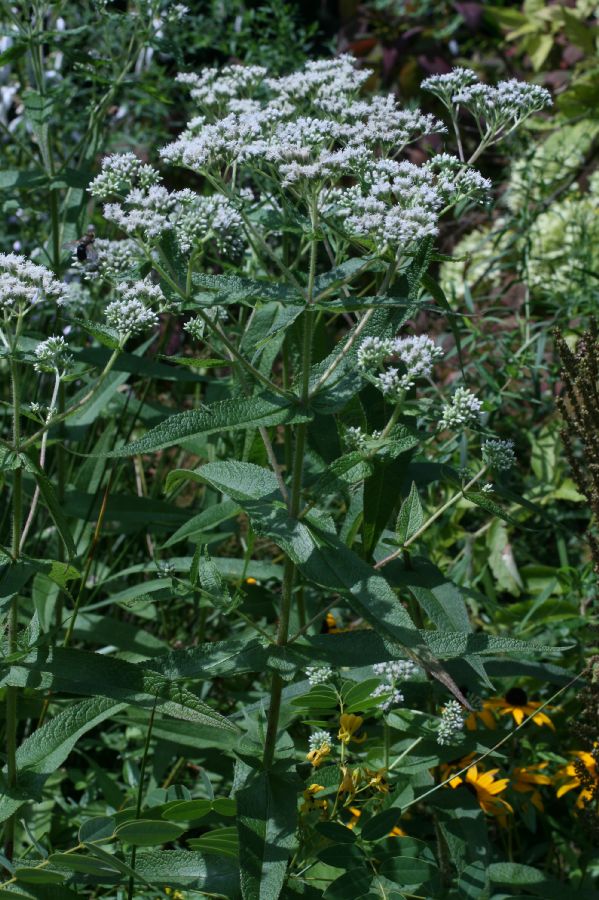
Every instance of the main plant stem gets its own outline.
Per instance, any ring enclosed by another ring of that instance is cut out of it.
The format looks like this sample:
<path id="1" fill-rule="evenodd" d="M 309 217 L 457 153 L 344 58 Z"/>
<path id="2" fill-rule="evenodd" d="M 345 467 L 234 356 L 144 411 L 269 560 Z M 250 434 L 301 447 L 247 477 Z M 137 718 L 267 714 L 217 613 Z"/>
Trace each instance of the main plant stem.
<path id="1" fill-rule="evenodd" d="M 307 406 L 309 399 L 311 356 L 312 356 L 313 305 L 317 252 L 317 204 L 314 196 L 310 208 L 312 228 L 308 282 L 306 293 L 307 307 L 303 317 L 303 338 L 301 364 L 301 400 L 303 405 Z M 291 488 L 288 500 L 288 509 L 290 517 L 294 519 L 298 517 L 301 498 L 302 475 L 307 432 L 307 423 L 301 423 L 296 428 Z M 267 728 L 264 753 L 264 767 L 269 768 L 274 756 L 279 719 L 283 684 L 282 678 L 276 671 L 272 678 Z M 296 568 L 294 562 L 287 556 L 285 560 L 280 613 L 276 644 L 283 647 L 288 642 L 290 617 L 291 613 Z"/>
<path id="2" fill-rule="evenodd" d="M 6 690 L 6 735 L 7 779 L 9 790 L 14 790 L 17 782 L 17 765 L 16 761 L 17 739 L 17 688 L 9 685 Z M 19 558 L 21 550 L 22 504 L 22 470 L 20 464 L 13 472 L 12 519 L 12 539 L 11 552 L 14 563 Z M 21 443 L 20 410 L 21 390 L 18 364 L 14 357 L 17 347 L 21 323 L 19 317 L 16 330 L 11 363 L 11 377 L 13 416 L 13 445 L 15 453 L 19 452 Z M 11 600 L 7 621 L 8 651 L 9 655 L 15 653 L 17 649 L 18 613 L 18 596 L 16 593 Z M 11 860 L 14 846 L 15 819 L 12 815 L 6 822 L 5 831 L 5 855 Z"/>

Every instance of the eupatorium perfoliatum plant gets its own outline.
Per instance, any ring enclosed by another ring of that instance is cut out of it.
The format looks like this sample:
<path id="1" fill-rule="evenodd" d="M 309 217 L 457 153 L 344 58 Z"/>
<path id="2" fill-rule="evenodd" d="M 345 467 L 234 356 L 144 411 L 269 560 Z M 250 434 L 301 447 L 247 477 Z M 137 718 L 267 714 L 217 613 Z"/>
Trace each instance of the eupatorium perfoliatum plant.
<path id="1" fill-rule="evenodd" d="M 486 201 L 493 185 L 472 166 L 481 154 L 550 102 L 546 90 L 516 80 L 483 86 L 469 69 L 429 78 L 424 85 L 447 111 L 447 122 L 362 90 L 369 73 L 344 56 L 274 79 L 260 66 L 233 66 L 178 76 L 198 108 L 182 134 L 161 150 L 160 170 L 128 152 L 105 158 L 89 193 L 104 205 L 95 260 L 75 263 L 68 286 L 19 256 L 0 256 L 2 341 L 13 378 L 13 430 L 2 446 L 12 494 L 12 546 L 4 550 L 10 576 L 2 599 L 10 621 L 5 655 L 7 788 L 0 809 L 7 826 L 7 852 L 28 845 L 18 817 L 86 731 L 109 719 L 143 730 L 145 745 L 136 799 L 89 804 L 77 846 L 26 865 L 72 885 L 94 883 L 100 897 L 121 882 L 130 896 L 154 896 L 152 884 L 228 897 L 376 897 L 405 888 L 410 895 L 448 896 L 458 872 L 486 858 L 485 816 L 511 815 L 504 782 L 470 764 L 490 751 L 476 734 L 478 695 L 490 687 L 484 658 L 530 649 L 517 640 L 473 630 L 463 590 L 430 559 L 431 538 L 449 510 L 467 502 L 488 518 L 504 516 L 505 474 L 516 462 L 512 444 L 493 432 L 495 405 L 461 373 L 460 332 L 464 326 L 431 275 L 440 220 Z M 95 550 L 110 503 L 110 482 L 100 481 L 100 464 L 115 472 L 131 457 L 140 491 L 149 479 L 178 513 L 177 527 L 149 521 L 146 559 L 124 572 Z M 110 399 L 119 415 L 137 409 L 128 430 L 102 432 L 82 464 L 93 491 L 103 487 L 91 547 L 60 506 L 63 493 L 46 476 L 48 460 L 75 448 L 78 433 Z M 137 639 L 126 652 L 84 650 L 92 615 L 113 602 L 151 630 L 147 604 L 168 623 L 170 602 L 190 610 L 173 650 Z M 27 685 L 48 694 L 38 727 L 18 746 L 17 699 Z M 27 581 L 41 573 L 58 595 L 55 617 L 26 619 Z M 217 749 L 217 800 L 208 776 L 194 789 L 174 781 L 187 757 L 212 772 L 204 757 Z M 44 563 L 29 542 L 41 513 L 56 560 Z M 40 308 L 59 302 L 56 334 L 39 343 Z M 200 818 L 236 815 L 235 823 L 197 833 Z M 120 393 L 128 372 L 149 377 L 143 389 Z M 145 767 L 156 741 L 154 788 L 147 791 Z M 145 402 L 152 377 L 161 402 Z M 56 705 L 66 692 L 90 698 Z M 80 334 L 88 334 L 87 350 L 74 347 Z M 466 782 L 476 796 L 451 789 Z M 181 522 L 183 495 L 192 512 Z"/>

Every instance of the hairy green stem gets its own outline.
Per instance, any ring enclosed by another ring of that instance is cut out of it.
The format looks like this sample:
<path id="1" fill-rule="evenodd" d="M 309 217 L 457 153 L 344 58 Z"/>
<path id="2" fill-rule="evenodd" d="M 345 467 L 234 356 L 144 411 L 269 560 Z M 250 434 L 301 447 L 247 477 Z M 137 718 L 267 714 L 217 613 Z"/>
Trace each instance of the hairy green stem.
<path id="1" fill-rule="evenodd" d="M 9 685 L 6 690 L 6 735 L 7 779 L 9 790 L 14 790 L 17 782 L 17 765 L 16 761 L 17 739 L 17 688 Z M 17 347 L 21 324 L 21 317 L 18 318 L 13 347 L 13 357 L 10 364 L 11 376 L 13 428 L 13 445 L 16 453 L 20 451 L 21 437 L 20 410 L 21 396 L 20 374 L 18 364 L 14 357 Z M 20 466 L 13 472 L 12 517 L 12 555 L 14 562 L 19 558 L 21 549 L 22 507 L 22 470 Z M 11 600 L 8 616 L 7 629 L 9 655 L 15 653 L 17 649 L 18 611 L 18 593 Z M 5 827 L 5 854 L 10 860 L 13 855 L 15 831 L 15 817 L 11 816 L 7 821 Z"/>
<path id="2" fill-rule="evenodd" d="M 310 249 L 310 259 L 306 297 L 308 306 L 303 318 L 304 327 L 301 362 L 301 400 L 306 407 L 309 401 L 310 371 L 312 352 L 313 316 L 312 304 L 313 300 L 318 245 L 317 234 L 317 210 L 316 197 L 313 197 L 310 206 L 312 230 Z M 307 433 L 307 423 L 301 423 L 296 428 L 291 488 L 288 498 L 288 511 L 291 518 L 297 518 L 300 505 L 303 468 Z M 271 764 L 274 756 L 279 719 L 283 685 L 283 681 L 278 673 L 274 673 L 272 680 L 264 754 L 264 765 L 267 769 Z M 281 605 L 276 645 L 283 646 L 288 643 L 290 619 L 296 570 L 295 563 L 286 556 L 284 568 Z"/>

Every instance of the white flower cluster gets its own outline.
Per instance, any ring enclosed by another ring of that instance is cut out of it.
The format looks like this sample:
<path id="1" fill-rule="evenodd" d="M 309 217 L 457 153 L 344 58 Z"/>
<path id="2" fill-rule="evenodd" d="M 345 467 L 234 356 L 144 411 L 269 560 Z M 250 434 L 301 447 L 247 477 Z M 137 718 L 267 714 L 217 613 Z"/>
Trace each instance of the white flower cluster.
<path id="1" fill-rule="evenodd" d="M 217 253 L 228 258 L 239 258 L 244 248 L 242 218 L 232 203 L 220 195 L 202 196 L 189 189 L 169 192 L 160 182 L 160 175 L 151 167 L 143 164 L 132 153 L 103 160 L 105 168 L 92 184 L 89 190 L 96 196 L 104 198 L 119 194 L 119 202 L 105 203 L 103 216 L 130 236 L 152 241 L 159 239 L 165 232 L 173 230 L 181 252 L 188 253 L 213 240 Z M 127 264 L 127 248 L 122 251 L 122 263 Z M 127 242 L 109 242 L 111 251 L 117 246 Z M 98 252 L 103 250 L 102 244 L 97 242 Z"/>
<path id="2" fill-rule="evenodd" d="M 36 358 L 34 365 L 34 369 L 39 372 L 52 372 L 64 374 L 72 363 L 73 359 L 68 352 L 68 346 L 62 336 L 51 336 L 36 346 L 34 350 L 34 354 Z"/>
<path id="3" fill-rule="evenodd" d="M 310 751 L 317 749 L 324 745 L 331 747 L 332 742 L 330 733 L 324 730 L 317 730 L 310 735 L 309 740 L 309 745 Z"/>
<path id="4" fill-rule="evenodd" d="M 333 674 L 333 670 L 327 666 L 321 667 L 307 667 L 305 673 L 310 684 L 313 686 L 326 683 L 331 680 Z"/>
<path id="5" fill-rule="evenodd" d="M 43 266 L 35 264 L 22 255 L 12 253 L 8 254 L 0 254 L 0 308 L 7 318 L 23 314 L 46 300 L 52 300 L 60 305 L 66 301 L 66 288 L 64 284 L 58 281 L 50 271 Z"/>
<path id="6" fill-rule="evenodd" d="M 413 387 L 417 378 L 430 376 L 435 361 L 443 355 L 443 350 L 431 339 L 424 335 L 384 339 L 370 336 L 364 340 L 358 349 L 358 366 L 363 369 L 381 368 L 388 358 L 397 358 L 403 365 L 405 370 L 402 374 L 397 367 L 389 367 L 374 376 L 374 382 L 384 395 L 393 400 L 400 400 L 405 391 Z"/>
<path id="7" fill-rule="evenodd" d="M 462 733 L 466 716 L 463 708 L 459 702 L 455 700 L 449 700 L 443 709 L 437 731 L 437 743 L 442 746 L 450 745 L 455 742 L 456 737 Z"/>
<path id="8" fill-rule="evenodd" d="M 480 411 L 482 407 L 482 402 L 469 390 L 459 386 L 452 397 L 451 404 L 444 406 L 440 424 L 440 429 L 459 429 L 478 423 Z"/>
<path id="9" fill-rule="evenodd" d="M 381 697 L 382 699 L 378 706 L 382 711 L 387 712 L 404 701 L 404 695 L 397 685 L 397 681 L 405 681 L 417 674 L 419 668 L 409 660 L 394 660 L 387 662 L 379 663 L 372 665 L 373 673 L 383 679 L 373 692 L 373 697 Z"/>
<path id="10" fill-rule="evenodd" d="M 344 437 L 346 446 L 351 450 L 364 450 L 366 443 L 366 436 L 360 426 L 351 426 L 346 429 Z"/>
<path id="11" fill-rule="evenodd" d="M 445 153 L 439 153 L 427 164 L 430 170 L 437 173 L 436 188 L 447 201 L 455 202 L 473 196 L 482 201 L 488 197 L 492 188 L 492 181 L 484 177 L 475 169 L 462 163 L 458 157 Z"/>
<path id="12" fill-rule="evenodd" d="M 514 79 L 504 80 L 493 86 L 480 83 L 472 70 L 458 68 L 444 75 L 431 76 L 422 83 L 422 88 L 436 94 L 448 108 L 461 106 L 467 109 L 475 117 L 484 120 L 487 133 L 497 139 L 507 126 L 514 126 L 532 114 L 550 106 L 552 102 L 550 93 L 543 87 Z"/>
<path id="13" fill-rule="evenodd" d="M 484 441 L 481 448 L 483 460 L 492 468 L 498 471 L 507 471 L 513 467 L 516 462 L 516 458 L 514 450 L 514 442 L 510 440 L 489 439 Z"/>
<path id="14" fill-rule="evenodd" d="M 100 174 L 93 180 L 89 187 L 89 191 L 94 197 L 104 198 L 111 195 L 127 192 L 137 187 L 144 190 L 161 182 L 160 174 L 151 166 L 142 162 L 136 155 L 130 152 L 105 157 L 102 162 Z"/>
<path id="15" fill-rule="evenodd" d="M 213 239 L 217 252 L 222 256 L 228 258 L 237 258 L 242 254 L 244 246 L 243 235 L 243 222 L 240 214 L 228 199 L 219 195 L 203 196 L 187 189 L 172 194 L 176 201 L 175 213 L 171 217 L 178 244 L 183 253 L 187 253 Z"/>
<path id="16" fill-rule="evenodd" d="M 159 304 L 159 309 L 163 307 L 165 299 L 159 286 L 152 284 L 149 278 L 119 287 L 120 296 L 111 302 L 107 307 L 105 313 L 107 324 L 116 331 L 122 339 L 132 335 L 141 333 L 158 326 L 158 316 L 151 304 Z"/>
<path id="17" fill-rule="evenodd" d="M 96 272 L 90 273 L 92 277 L 96 276 L 105 277 L 118 281 L 122 280 L 128 276 L 134 268 L 138 266 L 142 258 L 135 242 L 130 239 L 117 240 L 95 239 L 94 248 L 98 253 L 98 266 Z"/>
<path id="18" fill-rule="evenodd" d="M 198 316 L 187 321 L 184 325 L 184 330 L 188 332 L 193 338 L 199 341 L 203 340 L 206 326 L 206 322 Z M 215 324 L 227 322 L 228 316 L 225 306 L 215 305 L 204 310 L 204 316 Z"/>
<path id="19" fill-rule="evenodd" d="M 205 69 L 200 73 L 182 73 L 177 76 L 176 81 L 191 87 L 191 96 L 202 108 L 210 108 L 227 105 L 229 101 L 236 100 L 252 91 L 267 77 L 267 69 L 259 66 L 249 66 L 229 65 L 221 69 L 213 68 Z"/>

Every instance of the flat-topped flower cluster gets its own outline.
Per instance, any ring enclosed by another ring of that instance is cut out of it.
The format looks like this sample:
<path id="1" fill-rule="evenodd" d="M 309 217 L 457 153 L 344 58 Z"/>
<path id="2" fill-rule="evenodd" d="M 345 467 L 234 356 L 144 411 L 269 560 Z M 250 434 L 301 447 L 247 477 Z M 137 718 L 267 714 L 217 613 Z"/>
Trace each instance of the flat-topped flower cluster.
<path id="1" fill-rule="evenodd" d="M 152 243 L 172 229 L 182 253 L 191 253 L 211 240 L 220 257 L 239 257 L 244 248 L 244 226 L 257 210 L 281 210 L 281 204 L 290 200 L 301 208 L 310 207 L 321 223 L 347 239 L 378 254 L 407 252 L 423 239 L 437 234 L 439 217 L 446 208 L 467 197 L 483 199 L 491 188 L 490 182 L 456 156 L 442 152 L 419 166 L 401 157 L 410 143 L 447 131 L 443 121 L 415 109 L 403 109 L 393 95 L 363 98 L 358 93 L 370 73 L 357 67 L 353 58 L 347 55 L 330 60 L 308 62 L 301 71 L 278 78 L 269 78 L 267 70 L 259 66 L 232 66 L 179 75 L 177 80 L 188 87 L 199 109 L 179 138 L 161 150 L 162 159 L 204 176 L 216 192 L 207 197 L 189 190 L 169 192 L 162 184 L 159 173 L 130 153 L 107 159 L 90 189 L 94 195 L 107 200 L 105 216 L 128 235 Z M 512 87 L 510 96 L 513 110 L 520 101 L 521 118 L 540 106 L 533 86 L 522 84 L 518 90 Z M 442 85 L 446 95 L 476 87 L 466 70 L 455 70 Z M 507 87 L 499 92 L 507 98 Z"/>

